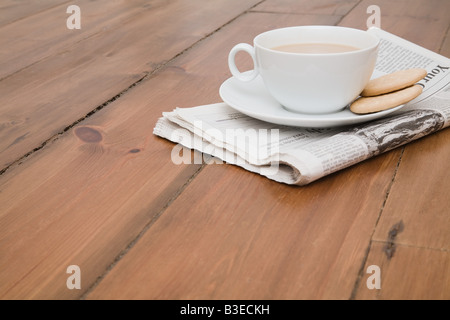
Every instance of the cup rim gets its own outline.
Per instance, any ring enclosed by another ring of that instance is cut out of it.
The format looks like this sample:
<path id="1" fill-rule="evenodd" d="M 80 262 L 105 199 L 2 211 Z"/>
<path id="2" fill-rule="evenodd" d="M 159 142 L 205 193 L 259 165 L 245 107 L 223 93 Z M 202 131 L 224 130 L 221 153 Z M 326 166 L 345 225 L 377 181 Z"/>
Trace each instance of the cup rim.
<path id="1" fill-rule="evenodd" d="M 255 48 L 257 47 L 262 50 L 282 55 L 293 56 L 305 56 L 316 57 L 323 56 L 327 57 L 334 56 L 349 55 L 361 53 L 374 50 L 378 47 L 380 43 L 380 39 L 374 35 L 363 30 L 354 28 L 340 26 L 322 25 L 307 25 L 303 26 L 296 26 L 273 29 L 260 34 L 255 37 L 253 43 Z M 265 36 L 270 33 L 274 33 L 283 30 L 287 30 L 290 29 L 313 29 L 317 30 L 324 29 L 330 29 L 349 30 L 370 36 L 375 41 L 373 45 L 363 48 L 346 52 L 332 53 L 300 53 L 288 52 L 276 50 L 263 46 L 257 42 L 261 37 Z"/>

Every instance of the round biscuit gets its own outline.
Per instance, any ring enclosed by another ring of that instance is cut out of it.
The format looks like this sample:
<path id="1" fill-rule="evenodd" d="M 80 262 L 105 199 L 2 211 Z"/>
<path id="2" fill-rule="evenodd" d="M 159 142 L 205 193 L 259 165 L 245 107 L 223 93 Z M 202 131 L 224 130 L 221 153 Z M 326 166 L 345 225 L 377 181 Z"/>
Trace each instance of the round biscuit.
<path id="1" fill-rule="evenodd" d="M 389 74 L 370 80 L 368 84 L 361 93 L 361 96 L 366 97 L 375 96 L 399 90 L 410 86 L 416 83 L 422 79 L 427 75 L 427 70 L 420 68 L 414 68 L 412 69 L 402 70 Z"/>
<path id="2" fill-rule="evenodd" d="M 421 94 L 423 89 L 421 85 L 414 85 L 407 88 L 390 93 L 385 94 L 371 97 L 361 97 L 356 100 L 350 105 L 350 109 L 353 113 L 360 114 L 364 114 L 377 112 L 393 108 L 406 103 L 412 100 Z"/>

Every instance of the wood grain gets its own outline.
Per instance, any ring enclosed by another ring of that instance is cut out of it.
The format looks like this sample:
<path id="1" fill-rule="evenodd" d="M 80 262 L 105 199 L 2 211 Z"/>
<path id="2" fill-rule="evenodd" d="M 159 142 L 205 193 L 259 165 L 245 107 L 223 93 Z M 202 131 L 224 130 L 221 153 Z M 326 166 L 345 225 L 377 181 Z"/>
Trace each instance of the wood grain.
<path id="1" fill-rule="evenodd" d="M 199 169 L 198 165 L 175 166 L 170 160 L 172 144 L 155 137 L 152 133 L 154 122 L 166 107 L 166 90 L 175 90 L 183 79 L 176 69 L 171 80 L 160 87 L 153 81 L 128 94 L 109 107 L 117 112 L 105 113 L 103 121 L 96 121 L 97 115 L 72 130 L 3 175 L 0 182 L 0 201 L 2 208 L 0 215 L 0 246 L 2 253 L 0 260 L 0 296 L 4 299 L 30 298 L 34 299 L 77 298 L 102 274 L 115 259 L 163 209 L 195 173 Z M 66 267 L 73 264 L 80 266 L 82 273 L 82 290 L 69 291 L 66 286 Z M 195 90 L 184 82 L 184 90 Z"/>
<path id="2" fill-rule="evenodd" d="M 177 61 L 134 88 L 104 109 L 96 113 L 43 149 L 29 157 L 20 166 L 16 166 L 2 175 L 1 200 L 5 209 L 1 216 L 2 235 L 0 246 L 9 249 L 0 262 L 0 279 L 5 284 L 1 293 L 2 298 L 16 298 L 20 297 L 43 298 L 56 297 L 75 298 L 84 293 L 69 291 L 65 285 L 65 268 L 73 263 L 79 265 L 83 273 L 82 288 L 86 291 L 108 267 L 119 253 L 127 247 L 199 168 L 194 166 L 174 166 L 170 160 L 170 154 L 173 144 L 152 135 L 153 127 L 161 113 L 177 106 L 191 106 L 219 101 L 218 86 L 230 75 L 225 62 L 229 47 L 234 41 L 247 39 L 267 16 L 266 14 L 252 14 L 248 24 L 253 31 L 243 36 L 238 24 L 226 36 L 202 41 L 203 47 L 192 48 L 189 55 L 182 55 Z M 280 15 L 279 23 L 289 23 L 284 15 Z M 135 149 L 142 150 L 137 153 L 129 153 Z"/>
<path id="3" fill-rule="evenodd" d="M 392 152 L 340 173 L 329 177 L 303 188 L 292 187 L 273 182 L 235 167 L 224 165 L 210 165 L 205 168 L 130 251 L 88 296 L 90 299 L 348 299 L 351 295 L 357 274 L 362 265 L 373 227 L 376 221 L 399 154 Z"/>
<path id="4" fill-rule="evenodd" d="M 76 43 L 99 33 L 116 29 L 129 24 L 131 20 L 144 16 L 150 12 L 155 11 L 155 7 L 161 6 L 161 1 L 154 2 L 150 7 L 147 1 L 142 0 L 138 1 L 122 2 L 101 0 L 97 1 L 82 0 L 76 3 L 80 8 L 81 30 L 69 30 L 66 26 L 66 21 L 70 15 L 66 13 L 68 3 L 62 3 L 23 18 L 0 28 L 0 36 L 2 47 L 0 54 L 0 80 L 43 59 L 66 52 Z"/>
<path id="5" fill-rule="evenodd" d="M 170 154 L 173 144 L 158 138 L 152 132 L 156 121 L 162 112 L 181 104 L 190 102 L 188 98 L 213 102 L 217 97 L 216 85 L 202 90 L 202 96 L 193 95 L 211 73 L 204 69 L 204 75 L 195 79 L 186 77 L 186 71 L 180 68 L 167 68 L 164 76 L 147 79 L 143 85 L 134 88 L 82 123 L 48 143 L 39 152 L 35 152 L 3 174 L 0 179 L 0 201 L 2 208 L 0 215 L 0 249 L 0 297 L 4 299 L 54 299 L 79 298 L 105 271 L 114 261 L 160 213 L 199 169 L 198 165 L 175 166 L 170 160 Z M 66 288 L 66 267 L 73 264 L 79 265 L 82 271 L 82 291 L 71 291 Z M 173 46 L 168 42 L 160 42 L 161 47 L 158 52 L 175 52 L 178 45 Z M 201 13 L 193 6 L 193 16 L 200 17 Z M 188 13 L 181 11 L 185 16 L 193 18 Z M 89 46 L 85 43 L 86 49 L 95 50 Z M 181 95 L 167 94 L 176 91 Z M 57 66 L 49 63 L 48 68 Z M 113 73 L 120 80 L 120 74 Z M 92 85 L 95 77 L 90 79 Z"/>
<path id="6" fill-rule="evenodd" d="M 8 4 L 8 20 L 0 20 L 0 33 L 7 29 L 8 39 L 23 53 L 0 85 L 0 170 L 31 151 L 0 175 L 0 299 L 401 299 L 449 299 L 449 243 L 448 194 L 450 187 L 444 178 L 449 165 L 448 129 L 333 174 L 304 187 L 293 187 L 278 183 L 231 165 L 174 165 L 170 158 L 174 144 L 153 135 L 153 127 L 163 111 L 219 102 L 218 87 L 230 75 L 226 62 L 229 49 L 238 42 L 250 42 L 260 32 L 279 27 L 303 24 L 335 24 L 365 28 L 368 4 L 380 4 L 384 29 L 433 50 L 446 50 L 448 42 L 448 0 L 419 1 L 324 1 L 255 0 L 181 1 L 127 1 L 80 1 L 87 28 L 66 38 L 56 29 L 59 19 L 51 16 L 68 4 L 60 1 L 36 2 L 16 2 L 5 0 L 0 6 Z M 382 290 L 368 290 L 366 268 L 371 265 L 381 266 Z M 81 290 L 69 290 L 66 285 L 68 266 L 74 264 L 81 267 Z M 32 42 L 22 35 L 31 26 L 47 30 L 38 38 L 49 47 L 37 46 L 33 57 Z M 251 60 L 243 54 L 238 60 L 242 69 L 251 68 Z M 0 55 L 9 50 L 1 45 Z M 101 13 L 101 4 L 109 8 Z M 15 34 L 12 25 L 20 25 Z"/>
<path id="7" fill-rule="evenodd" d="M 190 46 L 232 19 L 242 11 L 252 6 L 256 1 L 236 1 L 236 5 L 217 16 L 213 14 L 221 11 L 221 7 L 229 8 L 229 1 L 222 0 L 207 5 L 202 1 L 192 1 L 188 3 L 183 1 L 161 2 L 160 6 L 152 7 L 131 19 L 124 21 L 118 18 L 113 21 L 116 25 L 81 41 L 74 43 L 62 53 L 51 56 L 1 81 L 0 92 L 0 170 L 4 168 L 34 149 L 39 147 L 54 135 L 59 133 L 126 89 Z"/>
<path id="8" fill-rule="evenodd" d="M 448 162 L 449 152 L 447 147 L 450 131 L 447 129 L 405 146 L 396 176 L 372 238 L 374 242 L 369 251 L 369 259 L 365 267 L 374 264 L 382 267 L 383 287 L 381 291 L 367 289 L 364 279 L 368 277 L 365 273 L 360 274 L 361 282 L 355 289 L 354 296 L 359 299 L 371 298 L 390 299 L 441 299 L 449 295 L 449 283 L 445 279 L 447 271 L 441 266 L 448 266 L 448 257 L 450 221 L 448 214 L 450 185 L 446 179 L 442 179 L 442 174 L 450 169 Z M 380 5 L 381 13 L 381 27 L 388 31 L 431 50 L 445 54 L 446 33 L 450 25 L 445 13 L 450 10 L 450 2 L 437 0 L 426 4 L 422 1 L 363 1 L 357 6 L 341 21 L 342 25 L 363 28 L 364 22 L 361 18 L 370 4 Z M 428 257 L 434 259 L 435 263 L 427 263 Z M 400 231 L 394 231 L 399 224 L 403 225 Z M 379 261 L 370 262 L 370 259 Z"/>
<path id="9" fill-rule="evenodd" d="M 450 165 L 448 161 L 450 157 L 450 150 L 446 146 L 450 140 L 450 130 L 445 128 L 442 132 L 429 136 L 409 145 L 405 150 L 396 177 L 395 183 L 392 189 L 373 238 L 374 240 L 385 241 L 391 227 L 402 220 L 405 228 L 397 237 L 396 242 L 404 245 L 450 251 L 450 218 L 449 214 L 450 200 L 450 180 L 442 178 L 443 172 L 450 170 Z"/>
<path id="10" fill-rule="evenodd" d="M 440 54 L 446 57 L 450 57 L 450 34 L 449 29 L 450 31 L 450 25 L 449 28 L 447 31 L 444 41 L 443 40 L 439 53 L 440 51 Z"/>
<path id="11" fill-rule="evenodd" d="M 2 14 L 0 16 L 0 27 L 9 23 L 16 21 L 20 19 L 26 18 L 32 15 L 37 14 L 58 5 L 71 2 L 67 0 L 50 0 L 42 1 L 24 0 L 20 1 L 8 0 L 3 0 L 0 4 L 0 10 Z"/>
<path id="12" fill-rule="evenodd" d="M 319 14 L 342 16 L 346 15 L 360 0 L 317 0 L 313 1 L 303 0 L 266 0 L 254 8 L 253 11 L 258 11 L 278 13 L 303 14 L 314 14 L 321 15 Z M 299 24 L 304 24 L 299 18 Z"/>
<path id="13" fill-rule="evenodd" d="M 325 298 L 348 299 L 351 295 L 357 274 L 364 261 L 366 250 L 400 154 L 397 150 L 325 179 L 305 188 L 297 188 L 279 184 L 235 167 L 224 165 L 206 166 L 141 239 L 86 298 L 93 299 L 282 299 Z M 227 61 L 223 51 L 224 46 L 231 48 L 234 43 L 249 40 L 267 26 L 259 22 L 268 19 L 279 27 L 299 18 L 295 15 L 260 13 L 249 13 L 228 25 L 175 61 L 175 66 L 187 72 L 194 79 L 205 70 L 227 70 L 217 65 L 217 60 Z M 243 29 L 247 30 L 245 36 L 239 32 Z M 325 18 L 321 15 L 315 19 Z"/>
<path id="14" fill-rule="evenodd" d="M 382 0 L 363 0 L 347 15 L 341 20 L 340 25 L 362 29 L 367 29 L 367 20 L 371 14 L 367 12 L 367 8 L 372 5 L 379 6 L 381 13 L 381 28 L 385 30 L 433 51 L 438 51 L 449 26 L 449 22 L 447 13 L 450 9 L 450 2 L 445 0 L 432 0 L 428 1 L 418 0 L 400 0 L 396 1 Z"/>
<path id="15" fill-rule="evenodd" d="M 399 245 L 397 246 L 395 255 L 392 259 L 388 259 L 384 251 L 385 243 L 381 242 L 374 242 L 371 247 L 369 256 L 364 267 L 364 274 L 361 279 L 355 299 L 362 300 L 448 300 L 450 296 L 450 257 L 448 251 L 435 250 L 431 250 L 427 248 L 414 247 Z M 380 267 L 380 271 L 381 289 L 369 289 L 367 285 L 368 278 L 373 275 L 373 271 L 366 272 L 367 268 L 373 265 Z"/>
<path id="16" fill-rule="evenodd" d="M 87 298 L 140 299 L 283 299 L 326 298 L 348 299 L 361 292 L 360 269 L 365 259 L 373 231 L 383 207 L 384 197 L 392 182 L 401 148 L 324 179 L 305 188 L 295 189 L 273 183 L 239 169 L 216 166 L 207 166 L 143 237 L 90 294 Z M 414 297 L 439 296 L 449 286 L 445 283 L 434 291 L 425 295 L 420 289 L 414 293 Z M 395 284 L 395 271 L 384 270 Z M 214 188 L 210 187 L 209 181 L 215 181 Z M 241 196 L 242 190 L 246 190 L 247 197 Z M 382 166 L 384 174 L 376 172 Z M 430 268 L 437 273 L 442 268 Z M 354 21 L 355 17 L 350 16 L 348 21 Z M 409 262 L 401 259 L 400 265 Z M 440 259 L 446 259 L 444 253 Z M 412 275 L 419 270 L 413 270 Z"/>

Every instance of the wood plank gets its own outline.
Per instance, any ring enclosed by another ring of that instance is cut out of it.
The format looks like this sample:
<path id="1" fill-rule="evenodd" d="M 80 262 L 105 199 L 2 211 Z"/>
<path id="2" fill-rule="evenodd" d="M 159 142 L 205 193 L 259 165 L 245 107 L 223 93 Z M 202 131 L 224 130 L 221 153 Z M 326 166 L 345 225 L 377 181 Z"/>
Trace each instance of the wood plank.
<path id="1" fill-rule="evenodd" d="M 369 289 L 367 285 L 367 279 L 371 283 L 370 276 L 374 275 L 373 271 L 366 272 L 361 279 L 355 299 L 364 300 L 370 299 L 377 300 L 450 300 L 450 256 L 447 251 L 435 250 L 399 245 L 396 249 L 395 255 L 392 259 L 388 259 L 384 251 L 385 242 L 374 242 L 371 247 L 369 256 L 364 267 L 365 273 L 369 266 L 375 265 L 380 268 L 381 289 Z"/>
<path id="2" fill-rule="evenodd" d="M 313 1 L 305 0 L 266 0 L 254 8 L 253 11 L 271 12 L 278 13 L 303 14 L 321 14 L 343 16 L 347 14 L 360 0 L 317 0 Z M 299 20 L 300 24 L 304 24 L 304 21 Z"/>
<path id="3" fill-rule="evenodd" d="M 363 264 L 368 244 L 400 155 L 400 150 L 395 150 L 301 188 L 280 184 L 233 166 L 225 165 L 207 165 L 134 246 L 87 296 L 88 299 L 286 299 L 327 298 L 348 299 L 351 295 L 358 272 Z M 224 65 L 220 66 L 216 61 L 226 61 L 226 47 L 231 48 L 236 42 L 247 41 L 267 27 L 262 21 L 271 21 L 269 28 L 287 25 L 299 19 L 297 15 L 249 13 L 228 25 L 175 61 L 174 66 L 186 71 L 193 80 L 208 70 L 214 69 L 218 75 L 229 73 Z M 326 23 L 323 15 L 308 23 Z M 206 81 L 207 87 L 212 87 L 212 82 Z M 216 87 L 221 83 L 215 80 Z"/>
<path id="4" fill-rule="evenodd" d="M 79 5 L 81 12 L 82 24 L 80 30 L 69 30 L 66 26 L 66 21 L 69 16 L 66 11 L 68 5 L 65 3 L 15 22 L 0 28 L 1 49 L 0 54 L 0 80 L 45 58 L 66 51 L 68 46 L 100 32 L 107 27 L 115 29 L 132 16 L 136 15 L 145 10 L 143 2 L 125 6 L 120 4 L 116 1 L 102 1 L 80 1 Z"/>
<path id="5" fill-rule="evenodd" d="M 162 10 L 173 9 L 173 4 L 169 6 L 165 0 L 154 1 L 150 4 L 144 0 L 138 0 L 122 2 L 105 0 L 95 1 L 82 0 L 78 2 L 81 15 L 81 30 L 69 30 L 66 26 L 66 21 L 70 15 L 66 13 L 67 3 L 57 6 L 0 28 L 1 49 L 0 54 L 0 80 L 5 77 L 46 58 L 65 52 L 76 43 L 97 34 L 110 33 L 119 28 L 126 29 L 131 22 L 136 19 L 145 19 L 150 14 L 160 15 Z"/>
<path id="6" fill-rule="evenodd" d="M 80 297 L 114 261 L 161 212 L 184 187 L 199 169 L 198 165 L 176 166 L 170 160 L 170 153 L 174 145 L 151 134 L 156 121 L 162 112 L 184 103 L 195 104 L 215 102 L 218 98 L 217 88 L 221 79 L 207 68 L 198 73 L 178 67 L 166 68 L 163 74 L 146 79 L 101 110 L 91 116 L 76 127 L 66 132 L 4 173 L 0 178 L 0 201 L 2 208 L 0 215 L 0 298 L 5 299 L 71 299 Z M 82 273 L 82 290 L 69 290 L 66 286 L 66 268 L 73 264 L 79 265 Z M 182 25 L 191 19 L 198 20 L 211 9 L 200 11 L 195 7 L 181 6 L 177 15 L 182 13 L 186 18 L 180 18 Z M 223 14 L 220 19 L 214 18 L 199 21 L 194 30 L 197 37 L 204 36 L 215 23 L 219 23 L 228 16 Z M 167 25 L 160 25 L 159 37 L 167 37 L 167 42 L 182 41 L 183 34 L 171 36 Z M 175 50 L 160 40 L 161 52 L 165 49 L 170 52 Z M 85 99 L 89 92 L 77 91 Z M 224 1 L 220 3 L 227 9 L 230 3 Z M 154 45 L 156 35 L 147 40 Z M 240 1 L 241 8 L 251 3 Z M 221 10 L 217 1 L 213 10 Z M 236 11 L 229 10 L 228 15 Z M 209 82 L 212 86 L 203 86 Z M 190 14 L 191 8 L 196 13 Z"/>
<path id="7" fill-rule="evenodd" d="M 153 124 L 162 111 L 166 109 L 167 91 L 196 90 L 184 81 L 184 75 L 176 70 L 170 70 L 171 79 L 161 84 L 157 79 L 131 92 L 112 104 L 107 112 L 100 112 L 104 121 L 96 121 L 100 114 L 94 116 L 30 157 L 20 165 L 6 172 L 0 179 L 0 201 L 2 208 L 0 215 L 0 298 L 7 299 L 53 299 L 78 298 L 84 291 L 68 290 L 65 283 L 67 266 L 74 264 L 81 266 L 82 276 L 82 290 L 86 290 L 107 268 L 115 258 L 166 205 L 198 169 L 198 165 L 175 166 L 170 160 L 171 144 L 152 135 Z M 110 114 L 112 108 L 117 111 Z"/>
<path id="8" fill-rule="evenodd" d="M 119 28 L 109 29 L 67 47 L 65 52 L 47 58 L 1 81 L 0 90 L 0 170 L 6 167 L 35 148 L 39 148 L 42 143 L 106 102 L 155 69 L 236 16 L 257 2 L 256 0 L 236 1 L 236 5 L 230 6 L 228 1 L 223 0 L 205 5 L 203 1 L 196 0 L 188 3 L 183 1 L 165 1 L 130 20 L 123 21 Z M 227 11 L 217 15 L 213 14 L 225 6 Z"/>
<path id="9" fill-rule="evenodd" d="M 450 168 L 449 160 L 450 152 L 448 145 L 450 138 L 450 129 L 445 129 L 438 134 L 431 135 L 413 143 L 406 148 L 396 176 L 396 180 L 392 189 L 373 238 L 374 240 L 385 241 L 392 226 L 402 220 L 404 225 L 402 232 L 398 234 L 396 241 L 400 244 L 448 251 L 450 247 L 450 218 L 449 214 L 450 200 L 450 181 L 443 178 L 443 173 L 448 172 Z"/>
<path id="10" fill-rule="evenodd" d="M 435 248 L 448 248 L 450 241 L 448 230 L 450 230 L 450 221 L 446 213 L 450 201 L 445 195 L 450 192 L 450 185 L 446 181 L 436 184 L 442 174 L 449 166 L 446 160 L 450 151 L 446 146 L 450 133 L 446 130 L 411 144 L 406 147 L 394 186 L 374 236 L 374 240 L 385 240 L 390 228 L 402 219 L 405 225 L 405 231 L 399 236 L 405 244 Z M 382 28 L 406 38 L 415 43 L 435 51 L 440 49 L 445 41 L 450 23 L 446 14 L 450 9 L 450 2 L 438 0 L 427 2 L 421 0 L 407 1 L 386 1 L 363 1 L 347 16 L 343 20 L 341 24 L 356 27 L 362 27 L 360 16 L 364 14 L 366 8 L 372 4 L 380 5 L 381 13 Z M 434 233 L 420 232 L 425 225 Z M 423 216 L 423 212 L 434 213 Z M 437 199 L 431 203 L 430 199 Z"/>
<path id="11" fill-rule="evenodd" d="M 448 143 L 450 131 L 447 129 L 405 146 L 393 186 L 374 232 L 373 241 L 366 266 L 373 264 L 382 265 L 383 285 L 381 292 L 368 290 L 363 279 L 354 294 L 356 298 L 405 299 L 413 298 L 426 299 L 431 297 L 442 298 L 449 292 L 449 284 L 445 281 L 439 282 L 439 277 L 446 277 L 442 272 L 442 265 L 448 265 L 448 257 L 450 221 L 448 214 L 450 185 L 441 175 L 450 169 L 448 162 L 449 152 Z M 445 37 L 450 23 L 446 14 L 450 9 L 450 3 L 446 1 L 415 1 L 363 1 L 340 23 L 347 26 L 364 28 L 363 17 L 368 6 L 374 4 L 379 5 L 381 12 L 381 27 L 386 30 L 429 49 L 438 52 L 440 48 L 445 48 Z M 428 258 L 433 259 L 438 263 L 417 263 L 417 261 L 427 261 Z M 368 277 L 364 273 L 360 277 Z M 390 264 L 396 267 L 386 267 Z M 370 262 L 370 259 L 379 261 Z M 399 223 L 402 227 L 398 229 Z"/>
<path id="12" fill-rule="evenodd" d="M 446 57 L 450 57 L 450 34 L 449 29 L 450 31 L 450 25 L 449 28 L 447 31 L 446 37 L 445 38 L 440 49 L 439 53 L 444 56 Z"/>
<path id="13" fill-rule="evenodd" d="M 353 296 L 354 287 L 367 252 L 372 232 L 375 226 L 394 172 L 401 150 L 395 150 L 323 179 L 305 188 L 292 188 L 267 181 L 263 178 L 236 168 L 216 165 L 206 167 L 143 237 L 89 295 L 90 299 L 107 298 L 144 299 L 282 299 L 331 298 L 346 299 Z M 358 15 L 356 8 L 352 17 L 343 20 L 340 25 L 355 22 Z M 427 267 L 437 273 L 442 267 L 433 268 Z M 396 32 L 401 36 L 404 29 L 400 29 Z M 419 292 L 418 297 L 427 297 Z M 392 287 L 396 283 L 392 276 Z M 249 192 L 242 196 L 242 190 Z M 403 259 L 401 267 L 406 267 Z"/>
<path id="14" fill-rule="evenodd" d="M 400 36 L 403 38 L 433 51 L 438 51 L 449 25 L 448 15 L 447 14 L 450 10 L 450 2 L 446 0 L 400 0 L 396 1 L 382 0 L 362 0 L 340 23 L 340 25 L 362 29 L 367 29 L 367 19 L 371 16 L 367 12 L 367 8 L 372 5 L 378 5 L 381 11 L 381 29 Z"/>
<path id="15" fill-rule="evenodd" d="M 3 0 L 0 4 L 0 12 L 2 13 L 0 16 L 0 27 L 12 22 L 16 21 L 41 12 L 49 9 L 60 4 L 71 2 L 67 0 L 48 0 L 44 1 L 26 0 L 19 1 L 11 0 Z"/>
<path id="16" fill-rule="evenodd" d="M 400 150 L 393 151 L 331 176 L 305 188 L 287 187 L 232 166 L 207 166 L 186 188 L 186 184 L 199 167 L 187 166 L 176 167 L 169 161 L 172 144 L 152 136 L 151 131 L 159 114 L 176 106 L 189 106 L 218 101 L 217 87 L 228 76 L 225 60 L 227 52 L 235 42 L 251 40 L 251 34 L 261 28 L 292 23 L 285 15 L 268 26 L 264 23 L 276 16 L 250 13 L 228 25 L 214 35 L 185 52 L 169 66 L 130 90 L 108 106 L 29 157 L 21 164 L 13 167 L 0 177 L 0 201 L 7 211 L 0 214 L 0 297 L 5 298 L 76 298 L 89 290 L 88 298 L 123 297 L 270 297 L 328 297 L 346 298 L 350 297 L 357 273 L 363 263 L 372 230 L 398 160 Z M 65 268 L 71 264 L 80 264 L 82 272 L 82 291 L 67 289 Z M 448 268 L 447 256 L 436 258 L 429 252 L 423 256 Z M 407 259 L 402 259 L 396 274 L 418 255 L 414 253 Z M 305 23 L 336 23 L 323 17 Z M 385 277 L 393 287 L 395 272 L 387 272 Z M 92 292 L 89 287 L 103 274 L 104 278 Z M 119 263 L 109 272 L 110 264 L 116 257 Z M 241 190 L 249 190 L 249 195 L 244 197 Z M 171 203 L 183 189 L 181 196 Z"/>
<path id="17" fill-rule="evenodd" d="M 398 152 L 390 152 L 347 170 L 343 173 L 333 175 L 303 188 L 291 187 L 270 181 L 262 177 L 228 165 L 208 165 L 184 191 L 140 240 L 118 263 L 89 295 L 88 299 L 335 299 L 348 299 L 351 295 L 356 277 L 363 262 L 369 240 L 398 158 Z"/>

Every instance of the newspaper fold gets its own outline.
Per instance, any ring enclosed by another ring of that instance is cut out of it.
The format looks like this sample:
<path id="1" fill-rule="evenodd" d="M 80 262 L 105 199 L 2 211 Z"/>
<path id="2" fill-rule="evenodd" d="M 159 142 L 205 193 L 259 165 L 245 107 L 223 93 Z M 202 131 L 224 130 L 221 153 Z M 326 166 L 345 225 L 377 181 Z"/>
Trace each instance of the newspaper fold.
<path id="1" fill-rule="evenodd" d="M 425 68 L 429 74 L 418 83 L 423 86 L 423 93 L 400 110 L 384 118 L 352 126 L 328 128 L 305 128 L 282 126 L 258 120 L 242 114 L 224 103 L 220 103 L 190 108 L 177 108 L 171 112 L 165 112 L 155 125 L 154 134 L 176 143 L 171 153 L 171 159 L 175 164 L 192 163 L 191 155 L 185 148 L 199 150 L 194 156 L 194 163 L 227 163 L 240 166 L 249 171 L 257 173 L 279 182 L 289 184 L 305 185 L 327 175 L 447 127 L 450 123 L 450 59 L 435 53 L 377 28 L 372 28 L 367 31 L 376 34 L 381 40 L 378 60 L 374 71 L 380 74 L 385 74 L 408 68 Z"/>

